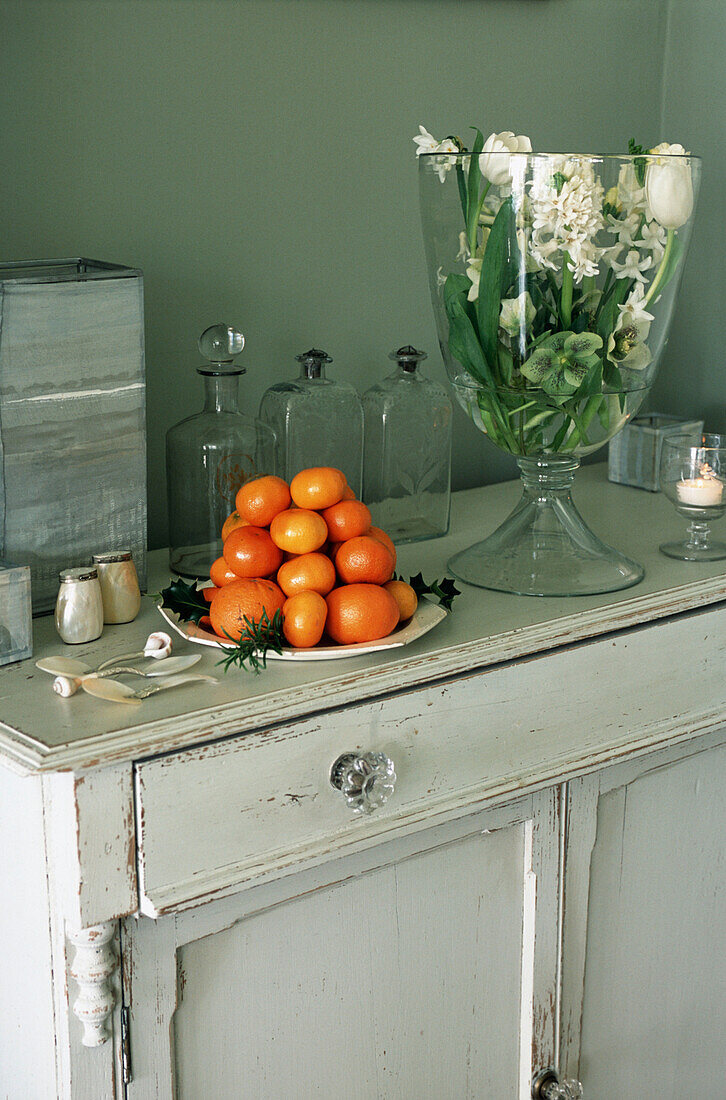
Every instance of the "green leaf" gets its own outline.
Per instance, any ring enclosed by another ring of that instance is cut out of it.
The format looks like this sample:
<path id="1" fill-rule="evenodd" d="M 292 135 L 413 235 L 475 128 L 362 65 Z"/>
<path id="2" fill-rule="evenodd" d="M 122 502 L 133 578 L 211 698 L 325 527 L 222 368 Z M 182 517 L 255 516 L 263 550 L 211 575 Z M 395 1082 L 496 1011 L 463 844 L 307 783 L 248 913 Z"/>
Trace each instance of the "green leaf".
<path id="1" fill-rule="evenodd" d="M 514 368 L 512 352 L 500 342 L 498 349 L 498 360 L 499 370 L 502 381 L 505 385 L 511 385 Z"/>
<path id="2" fill-rule="evenodd" d="M 159 594 L 162 602 L 162 606 L 176 614 L 184 621 L 189 621 L 198 625 L 201 618 L 209 614 L 209 605 L 194 582 L 189 584 L 180 579 L 176 579 Z"/>
<path id="3" fill-rule="evenodd" d="M 436 580 L 429 584 L 424 580 L 421 572 L 415 576 L 409 578 L 408 582 L 414 590 L 417 596 L 428 595 L 436 596 L 440 605 L 448 611 L 452 610 L 453 600 L 462 593 L 456 587 L 453 578 L 445 577 L 441 580 Z"/>
<path id="4" fill-rule="evenodd" d="M 618 306 L 622 305 L 632 289 L 633 279 L 617 279 L 602 301 L 597 326 L 597 332 L 605 342 L 614 329 L 618 315 Z"/>
<path id="5" fill-rule="evenodd" d="M 583 332 L 578 334 L 574 334 L 566 339 L 564 346 L 564 351 L 568 356 L 581 360 L 592 356 L 594 352 L 603 347 L 603 340 L 599 335 L 587 332 Z"/>
<path id="6" fill-rule="evenodd" d="M 449 322 L 449 348 L 452 354 L 472 377 L 482 385 L 492 385 L 491 373 L 472 323 L 459 298 L 453 296 L 444 304 Z"/>
<path id="7" fill-rule="evenodd" d="M 515 219 L 510 197 L 501 206 L 488 237 L 481 270 L 477 306 L 477 317 L 482 349 L 493 375 L 496 375 L 499 319 L 502 300 L 515 278 L 519 267 Z"/>
<path id="8" fill-rule="evenodd" d="M 480 190 L 482 181 L 482 176 L 479 166 L 479 156 L 484 144 L 483 134 L 478 128 L 472 127 L 476 135 L 469 163 L 467 182 L 467 201 L 466 220 L 467 236 L 473 253 L 476 241 L 476 231 L 481 200 Z"/>
<path id="9" fill-rule="evenodd" d="M 644 155 L 649 151 L 642 146 L 637 144 L 632 137 L 628 143 L 628 150 L 630 154 L 635 157 L 633 164 L 636 178 L 640 186 L 643 187 L 645 182 L 646 162 Z"/>

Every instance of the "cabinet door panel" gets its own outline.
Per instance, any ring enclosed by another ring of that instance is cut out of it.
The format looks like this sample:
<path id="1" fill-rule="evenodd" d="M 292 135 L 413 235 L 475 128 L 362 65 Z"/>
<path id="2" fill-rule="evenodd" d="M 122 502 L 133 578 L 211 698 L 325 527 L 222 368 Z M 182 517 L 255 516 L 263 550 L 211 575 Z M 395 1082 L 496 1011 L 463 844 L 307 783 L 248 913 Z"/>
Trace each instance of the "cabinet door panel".
<path id="1" fill-rule="evenodd" d="M 523 825 L 486 837 L 478 835 L 249 918 L 220 933 L 183 947 L 179 954 L 183 998 L 174 1018 L 178 1100 L 194 1100 L 208 1092 L 218 1096 L 345 1096 L 358 1100 L 380 1097 L 451 1096 L 511 1095 L 518 1076 L 522 922 Z"/>
<path id="2" fill-rule="evenodd" d="M 550 1064 L 554 1055 L 557 958 L 559 797 L 547 792 L 496 811 L 487 811 L 401 839 L 317 869 L 269 883 L 183 914 L 127 923 L 125 956 L 130 1005 L 133 1073 L 128 1100 L 178 1100 L 344 1096 L 359 1100 L 410 1100 L 414 1098 L 528 1097 L 533 1060 Z"/>
<path id="3" fill-rule="evenodd" d="M 724 812 L 726 808 L 726 747 L 720 746 L 650 772 L 635 780 L 601 795 L 598 806 L 596 842 L 592 853 L 582 1025 L 581 1075 L 588 1097 L 637 1096 L 674 1100 L 684 1095 L 709 1097 L 724 1096 L 723 1043 L 726 1025 L 726 872 L 724 857 Z"/>

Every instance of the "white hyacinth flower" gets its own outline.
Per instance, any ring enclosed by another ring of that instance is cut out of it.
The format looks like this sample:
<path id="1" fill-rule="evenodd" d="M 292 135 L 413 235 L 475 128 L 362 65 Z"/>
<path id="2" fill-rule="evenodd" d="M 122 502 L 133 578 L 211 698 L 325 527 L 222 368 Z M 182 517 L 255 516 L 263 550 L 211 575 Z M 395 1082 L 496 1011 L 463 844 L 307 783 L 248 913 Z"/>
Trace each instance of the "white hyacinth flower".
<path id="1" fill-rule="evenodd" d="M 634 279 L 642 283 L 646 281 L 643 272 L 649 269 L 653 265 L 653 260 L 651 256 L 641 257 L 637 249 L 631 249 L 627 254 L 625 260 L 621 262 L 613 260 L 611 265 L 618 278 Z"/>
<path id="2" fill-rule="evenodd" d="M 456 162 L 456 157 L 459 153 L 458 145 L 450 137 L 439 142 L 421 125 L 419 125 L 420 134 L 412 139 L 417 146 L 416 155 L 447 154 L 452 154 L 437 156 L 433 163 L 436 172 L 441 182 L 445 181 L 447 174 Z"/>

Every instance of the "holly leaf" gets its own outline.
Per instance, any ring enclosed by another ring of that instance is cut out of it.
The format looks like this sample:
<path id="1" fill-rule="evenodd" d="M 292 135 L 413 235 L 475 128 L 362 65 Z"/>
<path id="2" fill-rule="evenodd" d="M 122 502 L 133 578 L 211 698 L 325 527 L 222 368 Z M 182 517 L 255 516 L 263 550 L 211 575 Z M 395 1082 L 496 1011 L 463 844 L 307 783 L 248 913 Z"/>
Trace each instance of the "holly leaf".
<path id="1" fill-rule="evenodd" d="M 436 580 L 429 584 L 424 580 L 421 572 L 415 576 L 409 578 L 408 582 L 418 597 L 425 595 L 434 595 L 438 600 L 439 604 L 448 611 L 452 610 L 453 600 L 462 593 L 455 586 L 453 578 L 445 577 L 441 580 Z"/>
<path id="2" fill-rule="evenodd" d="M 176 579 L 159 594 L 163 606 L 179 616 L 181 620 L 193 622 L 198 625 L 202 617 L 207 615 L 209 611 L 209 605 L 195 583 L 186 583 L 180 579 Z"/>

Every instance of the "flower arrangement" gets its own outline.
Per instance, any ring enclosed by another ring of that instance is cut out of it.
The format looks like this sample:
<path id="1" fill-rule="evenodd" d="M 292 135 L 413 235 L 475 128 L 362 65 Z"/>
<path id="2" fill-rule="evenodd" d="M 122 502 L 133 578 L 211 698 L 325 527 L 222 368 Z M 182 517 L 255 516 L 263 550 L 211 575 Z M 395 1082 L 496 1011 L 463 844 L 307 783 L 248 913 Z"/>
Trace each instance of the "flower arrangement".
<path id="1" fill-rule="evenodd" d="M 507 131 L 484 137 L 478 128 L 470 151 L 453 135 L 439 142 L 421 126 L 415 141 L 422 168 L 422 202 L 434 300 L 444 356 L 458 398 L 480 427 L 502 448 L 518 456 L 545 453 L 583 454 L 603 444 L 635 413 L 653 380 L 657 358 L 663 348 L 694 203 L 694 177 L 699 163 L 680 145 L 661 144 L 649 150 L 630 142 L 628 157 L 613 158 L 571 154 L 535 154 L 528 138 Z M 430 211 L 440 202 L 431 190 L 443 186 L 455 192 L 453 217 Z M 655 340 L 650 332 L 659 309 L 663 316 Z"/>

